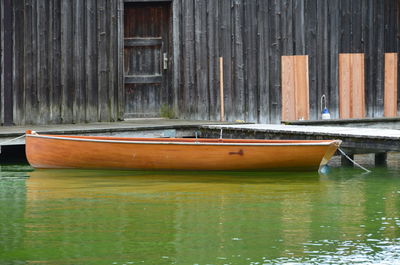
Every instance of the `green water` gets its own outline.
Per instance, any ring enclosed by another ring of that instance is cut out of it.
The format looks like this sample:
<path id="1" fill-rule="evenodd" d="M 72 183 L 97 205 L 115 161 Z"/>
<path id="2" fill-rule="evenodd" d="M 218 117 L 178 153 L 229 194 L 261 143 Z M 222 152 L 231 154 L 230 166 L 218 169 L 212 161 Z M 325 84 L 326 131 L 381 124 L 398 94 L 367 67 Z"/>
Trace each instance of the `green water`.
<path id="1" fill-rule="evenodd" d="M 342 168 L 333 168 L 327 176 L 321 176 L 316 173 L 168 173 L 123 172 L 115 171 L 33 171 L 26 165 L 2 165 L 0 175 L 0 264 L 400 264 L 400 171 L 376 167 L 371 174 L 363 174 L 358 169 Z"/>

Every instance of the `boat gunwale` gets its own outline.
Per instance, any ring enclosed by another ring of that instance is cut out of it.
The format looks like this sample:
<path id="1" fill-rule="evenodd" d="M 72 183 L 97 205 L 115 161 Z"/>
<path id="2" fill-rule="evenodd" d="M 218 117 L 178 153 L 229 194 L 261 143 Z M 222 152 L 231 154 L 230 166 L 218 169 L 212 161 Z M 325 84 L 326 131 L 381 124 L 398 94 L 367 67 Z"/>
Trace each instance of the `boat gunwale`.
<path id="1" fill-rule="evenodd" d="M 207 146 L 327 146 L 333 144 L 340 145 L 341 140 L 286 140 L 289 142 L 269 143 L 253 143 L 249 142 L 237 143 L 211 142 L 201 142 L 202 139 L 193 139 L 193 141 L 169 141 L 165 140 L 163 141 L 159 141 L 150 140 L 131 140 L 133 141 L 125 140 L 115 140 L 95 139 L 91 139 L 90 136 L 83 136 L 81 139 L 80 136 L 54 136 L 48 135 L 30 134 L 26 134 L 27 137 L 31 137 L 48 139 L 59 140 L 75 141 L 88 142 L 111 143 L 132 144 L 142 144 L 165 145 L 190 145 L 194 146 L 198 145 Z M 172 139 L 170 138 L 159 138 L 162 139 Z M 222 139 L 225 140 L 235 140 L 233 139 Z M 171 138 L 174 139 L 182 139 L 180 138 Z M 273 140 L 264 140 L 267 141 L 275 141 Z M 299 141 L 297 142 L 291 142 L 293 141 Z M 131 138 L 134 139 L 139 139 L 137 138 Z M 281 140 L 275 140 L 278 141 L 283 141 Z"/>

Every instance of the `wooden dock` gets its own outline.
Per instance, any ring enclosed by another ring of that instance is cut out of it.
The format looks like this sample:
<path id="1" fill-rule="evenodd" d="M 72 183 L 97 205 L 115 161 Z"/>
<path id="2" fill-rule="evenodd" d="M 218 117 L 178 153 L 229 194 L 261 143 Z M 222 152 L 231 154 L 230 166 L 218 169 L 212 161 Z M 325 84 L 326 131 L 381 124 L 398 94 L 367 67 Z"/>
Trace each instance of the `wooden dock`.
<path id="1" fill-rule="evenodd" d="M 44 134 L 69 135 L 89 135 L 108 136 L 131 137 L 190 137 L 194 136 L 194 132 L 202 125 L 223 124 L 233 124 L 227 122 L 225 123 L 209 121 L 203 121 L 181 120 L 156 118 L 152 119 L 129 119 L 119 122 L 104 122 L 92 123 L 70 124 L 46 125 L 9 126 L 2 126 L 0 130 L 0 145 L 21 145 L 25 144 L 25 139 L 21 138 L 14 141 L 9 141 L 24 134 L 26 130 L 33 130 L 39 133 Z"/>
<path id="2" fill-rule="evenodd" d="M 342 148 L 353 154 L 360 153 L 376 153 L 392 151 L 400 151 L 400 130 L 392 129 L 368 128 L 341 126 L 286 125 L 270 124 L 251 124 L 225 123 L 209 121 L 194 121 L 159 119 L 133 119 L 128 121 L 108 123 L 68 124 L 60 125 L 6 126 L 1 128 L 0 133 L 0 143 L 10 140 L 23 134 L 28 129 L 37 131 L 37 133 L 83 135 L 99 135 L 141 137 L 193 137 L 196 130 L 199 131 L 202 137 L 220 137 L 220 132 L 222 128 L 224 138 L 247 138 L 270 139 L 340 139 L 343 141 Z M 6 143 L 1 145 L 11 145 L 24 144 L 24 139 L 22 138 L 15 141 Z"/>
<path id="3" fill-rule="evenodd" d="M 304 140 L 323 139 L 339 139 L 343 141 L 342 148 L 351 154 L 374 153 L 383 153 L 391 151 L 400 151 L 400 130 L 371 128 L 350 127 L 330 126 L 313 126 L 291 125 L 265 124 L 242 124 L 240 125 L 205 125 L 201 126 L 201 130 L 202 136 L 209 137 L 219 137 L 221 130 L 224 138 L 246 138 L 269 139 L 300 139 Z"/>
<path id="4" fill-rule="evenodd" d="M 370 128 L 387 129 L 400 129 L 400 117 L 375 117 L 373 118 L 349 119 L 339 119 L 317 120 L 304 120 L 284 121 L 286 120 L 281 121 L 282 124 L 289 125 L 315 126 L 326 126 L 337 127 L 335 126 L 344 127 Z"/>
<path id="5" fill-rule="evenodd" d="M 160 119 L 133 119 L 122 122 L 106 123 L 71 124 L 58 125 L 26 126 L 5 126 L 0 129 L 0 145 L 24 145 L 24 138 L 9 142 L 5 142 L 24 134 L 26 130 L 33 130 L 43 134 L 80 135 L 124 136 L 129 137 L 194 137 L 196 131 L 200 137 L 211 138 L 219 138 L 222 129 L 222 138 L 289 139 L 300 139 L 304 140 L 327 139 L 339 139 L 343 141 L 342 149 L 351 156 L 355 154 L 363 154 L 372 153 L 376 154 L 376 161 L 384 161 L 386 157 L 386 153 L 391 151 L 400 152 L 400 130 L 390 129 L 357 127 L 341 126 L 337 124 L 334 126 L 320 126 L 307 124 L 301 125 L 255 124 L 231 123 L 224 123 L 212 121 L 195 121 Z M 389 121 L 396 123 L 398 121 Z"/>

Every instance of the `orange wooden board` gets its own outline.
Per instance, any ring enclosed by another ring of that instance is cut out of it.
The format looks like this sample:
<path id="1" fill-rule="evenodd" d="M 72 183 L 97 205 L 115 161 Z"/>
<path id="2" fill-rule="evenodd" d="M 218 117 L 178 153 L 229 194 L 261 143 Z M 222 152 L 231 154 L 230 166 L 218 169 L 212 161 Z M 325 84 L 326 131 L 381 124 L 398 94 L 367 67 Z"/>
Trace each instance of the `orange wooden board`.
<path id="1" fill-rule="evenodd" d="M 282 120 L 288 120 L 309 119 L 309 89 L 308 66 L 308 56 L 282 56 L 282 76 L 281 74 L 282 82 Z"/>
<path id="2" fill-rule="evenodd" d="M 350 94 L 351 90 L 350 88 L 351 78 L 350 69 L 351 61 L 349 56 L 345 56 L 341 53 L 339 56 L 339 103 L 340 101 L 339 112 L 340 118 L 350 118 L 351 116 L 351 106 L 352 102 Z"/>
<path id="3" fill-rule="evenodd" d="M 397 92 L 398 76 L 398 53 L 385 53 L 385 64 L 384 99 L 384 117 L 397 117 L 397 96 L 398 90 Z"/>
<path id="4" fill-rule="evenodd" d="M 295 103 L 295 90 L 294 69 L 293 60 L 292 56 L 282 56 L 282 113 L 282 120 L 296 120 Z"/>
<path id="5" fill-rule="evenodd" d="M 339 54 L 339 110 L 340 118 L 361 118 L 365 117 L 365 72 L 364 54 L 359 53 L 357 54 Z"/>
<path id="6" fill-rule="evenodd" d="M 308 56 L 295 56 L 294 60 L 295 70 L 296 97 L 296 119 L 309 119 L 309 89 L 308 66 Z"/>

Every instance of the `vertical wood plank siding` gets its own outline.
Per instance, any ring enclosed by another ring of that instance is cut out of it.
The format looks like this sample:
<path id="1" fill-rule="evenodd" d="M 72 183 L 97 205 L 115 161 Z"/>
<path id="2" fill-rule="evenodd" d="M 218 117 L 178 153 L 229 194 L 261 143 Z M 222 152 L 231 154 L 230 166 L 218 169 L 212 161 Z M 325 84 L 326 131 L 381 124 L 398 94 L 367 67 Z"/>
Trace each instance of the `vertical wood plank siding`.
<path id="1" fill-rule="evenodd" d="M 329 110 L 334 118 L 339 118 L 338 59 L 340 53 L 365 53 L 365 98 L 368 117 L 383 117 L 384 81 L 384 52 L 400 52 L 399 35 L 399 1 L 393 0 L 378 1 L 372 0 L 270 0 L 257 0 L 253 1 L 239 0 L 220 0 L 215 3 L 200 4 L 203 0 L 182 0 L 180 4 L 174 3 L 175 20 L 183 23 L 178 32 L 180 39 L 176 56 L 181 56 L 185 63 L 178 66 L 174 85 L 178 87 L 178 98 L 190 103 L 193 107 L 188 106 L 181 102 L 176 102 L 179 116 L 183 118 L 200 119 L 207 117 L 217 119 L 219 115 L 217 90 L 218 74 L 215 64 L 217 56 L 224 56 L 225 115 L 228 120 L 242 120 L 258 122 L 279 122 L 281 118 L 281 55 L 309 55 L 310 119 L 320 119 L 320 98 L 324 93 L 327 97 Z M 208 53 L 208 75 L 204 68 L 204 59 L 197 56 Z M 199 35 L 207 40 L 197 41 Z M 199 23 L 198 19 L 207 19 Z M 199 76 L 205 80 L 198 80 Z"/>
<path id="2" fill-rule="evenodd" d="M 115 121 L 121 118 L 123 114 L 121 110 L 123 100 L 122 67 L 123 46 L 121 45 L 123 0 L 89 0 L 85 1 L 65 0 L 48 1 L 44 0 L 23 0 L 13 1 L 13 39 L 14 43 L 13 54 L 14 69 L 13 78 L 14 124 L 39 124 L 72 123 L 103 121 Z M 1 122 L 3 123 L 4 114 L 0 112 Z M 2 8 L 5 0 L 0 0 Z M 4 29 L 0 28 L 3 36 Z M 5 66 L 2 62 L 1 69 Z M 5 38 L 1 38 L 2 44 Z"/>
<path id="3" fill-rule="evenodd" d="M 3 110 L 4 116 L 4 124 L 9 125 L 13 125 L 13 84 L 12 80 L 13 72 L 13 55 L 12 51 L 13 47 L 13 40 L 12 36 L 13 32 L 12 28 L 13 22 L 13 13 L 5 11 L 12 8 L 12 0 L 5 0 L 2 6 L 1 10 L 3 15 L 2 22 L 4 30 L 3 34 L 0 35 L 4 41 L 2 44 L 2 59 L 3 65 L 2 70 L 3 81 L 4 79 L 2 92 L 4 96 L 4 106 Z"/>
<path id="4" fill-rule="evenodd" d="M 4 21 L 3 23 L 4 17 L 4 0 L 1 0 L 0 3 L 0 124 L 4 124 Z"/>
<path id="5" fill-rule="evenodd" d="M 4 9 L 4 0 L 1 0 L 0 3 L 0 124 L 4 124 L 4 73 L 4 21 L 3 23 L 4 15 L 3 11 Z"/>
<path id="6" fill-rule="evenodd" d="M 309 81 L 310 119 L 320 119 L 320 96 L 327 95 L 328 107 L 334 119 L 339 117 L 338 60 L 340 53 L 365 53 L 365 101 L 367 117 L 382 117 L 384 113 L 384 53 L 400 53 L 400 0 L 220 0 L 172 0 L 171 30 L 172 34 L 172 81 L 161 98 L 174 110 L 178 118 L 195 119 L 219 119 L 219 77 L 218 57 L 224 57 L 225 117 L 231 121 L 238 120 L 275 123 L 281 121 L 281 56 L 292 55 L 309 55 Z M 76 123 L 80 122 L 115 121 L 123 117 L 125 102 L 123 78 L 123 17 L 124 0 L 52 0 L 22 0 L 16 1 L 0 0 L 0 123 L 4 124 L 5 110 L 13 109 L 12 123 L 18 124 Z M 10 10 L 4 10 L 6 1 L 11 2 L 12 10 L 13 75 L 7 79 L 5 72 L 6 32 L 4 17 Z M 12 91 L 12 102 L 7 101 L 4 95 Z M 13 84 L 10 89 L 5 84 Z"/>

